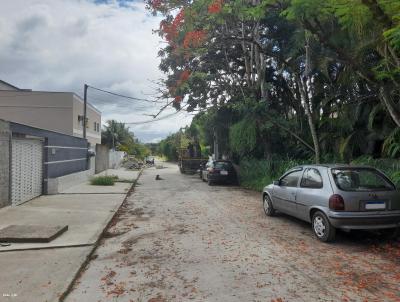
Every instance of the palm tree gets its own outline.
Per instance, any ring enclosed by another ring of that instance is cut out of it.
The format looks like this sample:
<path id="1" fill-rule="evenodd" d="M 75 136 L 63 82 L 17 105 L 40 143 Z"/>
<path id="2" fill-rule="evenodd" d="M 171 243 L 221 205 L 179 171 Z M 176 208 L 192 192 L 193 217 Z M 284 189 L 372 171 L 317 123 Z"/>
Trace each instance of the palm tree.
<path id="1" fill-rule="evenodd" d="M 110 149 L 114 149 L 119 146 L 119 145 L 124 144 L 132 140 L 133 140 L 132 134 L 129 131 L 129 127 L 126 127 L 125 123 L 118 122 L 114 120 L 107 120 L 106 125 L 102 131 L 102 144 L 107 145 Z"/>

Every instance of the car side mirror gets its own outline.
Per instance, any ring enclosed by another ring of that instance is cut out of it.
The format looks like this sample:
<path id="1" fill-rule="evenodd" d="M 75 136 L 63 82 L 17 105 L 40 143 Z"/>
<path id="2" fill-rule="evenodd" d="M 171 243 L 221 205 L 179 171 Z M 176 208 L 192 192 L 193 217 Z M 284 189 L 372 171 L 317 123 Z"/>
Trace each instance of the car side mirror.
<path id="1" fill-rule="evenodd" d="M 280 186 L 280 181 L 279 180 L 275 180 L 274 182 L 273 180 L 273 185 Z"/>

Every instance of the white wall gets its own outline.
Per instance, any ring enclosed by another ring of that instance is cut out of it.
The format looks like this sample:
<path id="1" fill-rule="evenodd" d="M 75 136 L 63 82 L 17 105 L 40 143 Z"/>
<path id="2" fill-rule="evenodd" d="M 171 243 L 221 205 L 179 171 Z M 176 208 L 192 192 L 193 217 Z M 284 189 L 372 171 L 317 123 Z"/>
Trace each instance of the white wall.
<path id="1" fill-rule="evenodd" d="M 88 141 L 91 145 L 93 147 L 101 143 L 101 113 L 92 105 L 88 104 L 87 109 L 87 117 L 88 121 L 86 131 L 86 136 Z M 83 137 L 83 124 L 78 122 L 78 117 L 79 115 L 83 116 L 84 104 L 82 99 L 75 95 L 74 94 L 73 101 L 73 117 L 72 115 L 73 123 L 73 136 Z M 97 130 L 95 129 L 94 124 L 95 122 L 99 125 Z"/>
<path id="2" fill-rule="evenodd" d="M 121 164 L 124 157 L 126 153 L 122 151 L 116 151 L 110 150 L 109 153 L 109 167 L 110 169 L 114 169 L 118 168 Z"/>

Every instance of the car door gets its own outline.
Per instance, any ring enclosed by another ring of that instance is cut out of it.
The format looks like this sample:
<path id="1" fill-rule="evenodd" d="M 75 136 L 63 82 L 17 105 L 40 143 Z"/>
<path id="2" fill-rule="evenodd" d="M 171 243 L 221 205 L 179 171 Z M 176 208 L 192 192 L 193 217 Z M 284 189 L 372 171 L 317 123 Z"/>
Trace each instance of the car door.
<path id="1" fill-rule="evenodd" d="M 288 214 L 295 215 L 296 213 L 296 197 L 298 186 L 299 181 L 302 175 L 303 170 L 294 170 L 289 172 L 282 177 L 279 181 L 279 185 L 274 185 L 273 195 L 276 206 L 277 209 Z"/>
<path id="2" fill-rule="evenodd" d="M 320 171 L 316 168 L 307 168 L 305 170 L 298 189 L 296 201 L 297 215 L 298 218 L 308 221 L 310 220 L 309 213 L 311 206 L 320 204 L 321 194 L 324 186 L 322 177 Z"/>

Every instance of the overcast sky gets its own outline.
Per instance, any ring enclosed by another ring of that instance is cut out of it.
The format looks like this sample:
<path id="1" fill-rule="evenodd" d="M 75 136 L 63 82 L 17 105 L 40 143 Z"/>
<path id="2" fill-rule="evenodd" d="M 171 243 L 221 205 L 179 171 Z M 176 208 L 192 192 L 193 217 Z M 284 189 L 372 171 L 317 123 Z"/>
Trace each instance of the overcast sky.
<path id="1" fill-rule="evenodd" d="M 0 12 L 0 79 L 22 88 L 50 91 L 72 91 L 82 96 L 84 83 L 104 89 L 139 98 L 150 98 L 155 91 L 156 85 L 152 83 L 163 76 L 158 69 L 159 60 L 157 53 L 162 44 L 161 39 L 151 31 L 158 28 L 160 19 L 152 16 L 145 10 L 145 5 L 142 1 L 92 0 L 2 0 Z M 116 98 L 89 89 L 88 100 L 101 111 L 103 122 L 109 119 L 114 119 L 124 122 L 134 122 L 147 121 L 152 118 L 145 115 L 157 113 L 160 106 L 147 103 Z M 156 141 L 167 136 L 190 122 L 191 116 L 182 112 L 167 119 L 141 125 L 130 125 L 136 136 L 144 142 Z M 165 111 L 161 116 L 175 112 L 172 108 Z"/>

